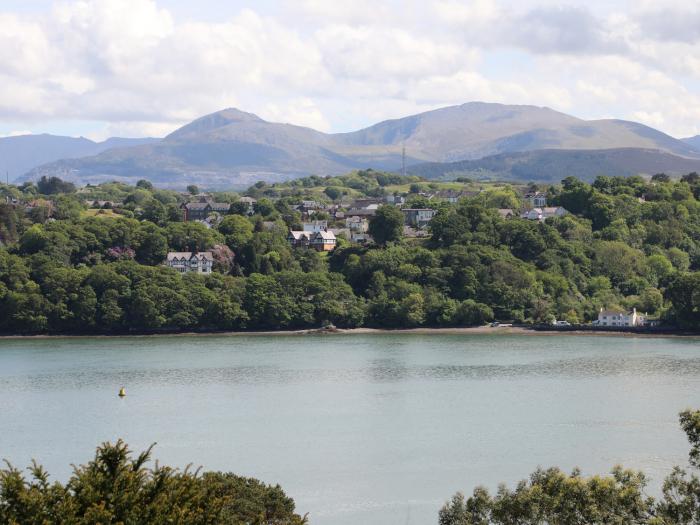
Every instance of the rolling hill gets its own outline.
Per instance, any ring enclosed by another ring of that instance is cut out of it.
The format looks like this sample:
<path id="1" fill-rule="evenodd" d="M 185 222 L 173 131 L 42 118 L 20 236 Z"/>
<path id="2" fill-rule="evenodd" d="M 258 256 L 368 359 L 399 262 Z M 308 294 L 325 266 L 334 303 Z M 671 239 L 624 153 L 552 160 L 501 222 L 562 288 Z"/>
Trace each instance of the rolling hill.
<path id="1" fill-rule="evenodd" d="M 626 172 L 638 165 L 648 170 L 644 163 L 653 159 L 655 167 L 683 164 L 683 159 L 700 159 L 700 152 L 687 143 L 638 123 L 619 120 L 582 120 L 548 108 L 471 102 L 466 104 L 439 109 L 399 119 L 385 121 L 355 132 L 329 134 L 296 125 L 268 122 L 253 114 L 234 109 L 227 109 L 200 118 L 176 130 L 159 142 L 111 150 L 85 158 L 61 160 L 38 167 L 26 175 L 30 180 L 45 175 L 56 175 L 79 183 L 146 178 L 161 186 L 182 187 L 192 183 L 209 188 L 244 187 L 259 180 L 276 181 L 312 174 L 335 175 L 357 168 L 396 170 L 401 166 L 402 148 L 406 147 L 407 165 L 435 162 L 444 163 L 475 160 L 496 155 L 540 151 L 591 151 L 626 149 L 624 168 Z"/>

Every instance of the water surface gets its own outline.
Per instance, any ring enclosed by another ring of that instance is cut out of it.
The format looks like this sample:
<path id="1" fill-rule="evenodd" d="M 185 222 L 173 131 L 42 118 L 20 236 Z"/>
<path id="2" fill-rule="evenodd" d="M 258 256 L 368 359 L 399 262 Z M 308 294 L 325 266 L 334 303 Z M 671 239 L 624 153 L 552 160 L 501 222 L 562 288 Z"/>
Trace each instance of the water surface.
<path id="1" fill-rule="evenodd" d="M 315 525 L 437 523 L 437 509 L 457 490 L 469 492 L 479 483 L 494 489 L 501 480 L 512 484 L 540 466 L 581 467 L 584 473 L 606 473 L 614 463 L 643 469 L 652 477 L 651 494 L 674 464 L 686 464 L 688 446 L 677 424 L 677 412 L 686 407 L 700 407 L 700 340 L 620 337 L 474 335 L 358 334 L 302 336 L 228 336 L 0 340 L 0 456 L 24 467 L 34 457 L 60 480 L 70 474 L 70 464 L 88 461 L 98 443 L 121 437 L 139 451 L 156 441 L 155 456 L 163 462 L 183 466 L 191 462 L 211 470 L 228 470 L 280 484 Z M 128 391 L 125 400 L 115 396 L 123 384 Z"/>

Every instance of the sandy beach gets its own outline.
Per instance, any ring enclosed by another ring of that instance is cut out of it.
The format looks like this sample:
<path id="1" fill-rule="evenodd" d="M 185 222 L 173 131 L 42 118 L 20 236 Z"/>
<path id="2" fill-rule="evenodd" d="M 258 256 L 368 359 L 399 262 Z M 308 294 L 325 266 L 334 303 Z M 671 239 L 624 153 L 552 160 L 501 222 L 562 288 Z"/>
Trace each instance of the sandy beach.
<path id="1" fill-rule="evenodd" d="M 593 336 L 662 338 L 675 337 L 700 339 L 700 334 L 686 333 L 663 333 L 631 332 L 596 330 L 553 330 L 537 329 L 520 326 L 479 326 L 477 327 L 452 327 L 436 328 L 424 327 L 414 328 L 380 329 L 364 327 L 348 329 L 337 328 L 333 329 L 313 329 L 262 331 L 167 332 L 153 333 L 105 334 L 47 334 L 25 335 L 6 335 L 0 336 L 0 340 L 7 339 L 17 339 L 22 340 L 56 338 L 87 338 L 154 337 L 219 337 L 223 336 L 230 337 L 285 336 L 306 336 L 321 335 L 325 336 L 342 335 L 398 335 L 405 334 L 428 335 L 488 335 L 503 336 L 507 335 L 528 336 Z"/>

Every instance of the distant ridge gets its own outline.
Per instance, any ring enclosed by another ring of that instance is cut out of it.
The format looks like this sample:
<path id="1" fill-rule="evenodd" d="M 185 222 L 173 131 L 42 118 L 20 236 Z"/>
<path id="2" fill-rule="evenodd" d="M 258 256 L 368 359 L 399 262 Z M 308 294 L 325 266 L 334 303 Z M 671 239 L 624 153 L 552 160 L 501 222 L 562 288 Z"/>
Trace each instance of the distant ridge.
<path id="1" fill-rule="evenodd" d="M 62 159 L 83 157 L 98 154 L 108 149 L 126 147 L 155 142 L 160 139 L 146 138 L 142 139 L 120 138 L 110 138 L 102 142 L 95 142 L 83 137 L 77 138 L 44 134 L 37 135 L 24 135 L 0 138 L 0 166 L 1 180 L 4 182 L 7 173 L 10 180 L 14 180 L 36 167 L 46 163 Z"/>
<path id="2" fill-rule="evenodd" d="M 627 176 L 640 174 L 649 175 L 662 172 L 671 175 L 682 175 L 693 171 L 700 172 L 700 160 L 676 156 L 657 150 L 630 148 L 600 150 L 540 150 L 525 152 L 504 153 L 475 160 L 460 161 L 451 163 L 429 163 L 413 166 L 408 170 L 409 174 L 421 176 L 430 179 L 448 179 L 464 176 L 476 179 L 551 182 L 558 182 L 567 176 L 573 176 L 591 183 L 598 175 L 610 175 Z"/>
<path id="3" fill-rule="evenodd" d="M 682 139 L 682 141 L 689 145 L 696 150 L 700 152 L 700 135 L 696 136 Z"/>
<path id="4" fill-rule="evenodd" d="M 597 151 L 627 148 L 625 163 L 614 162 L 608 166 L 629 170 L 654 159 L 654 166 L 674 166 L 684 163 L 679 159 L 700 159 L 700 152 L 691 145 L 642 124 L 619 120 L 584 120 L 544 107 L 471 102 L 387 121 L 350 133 L 327 134 L 306 127 L 265 121 L 256 115 L 232 108 L 201 117 L 176 130 L 159 142 L 112 150 L 84 158 L 62 160 L 37 167 L 26 178 L 35 179 L 43 175 L 57 175 L 80 183 L 147 178 L 160 186 L 182 187 L 192 183 L 212 189 L 246 186 L 260 180 L 275 181 L 312 174 L 334 175 L 360 168 L 395 170 L 401 166 L 401 149 L 405 144 L 408 165 L 437 162 L 471 161 L 502 154 L 541 151 Z M 540 154 L 541 159 L 552 154 Z"/>

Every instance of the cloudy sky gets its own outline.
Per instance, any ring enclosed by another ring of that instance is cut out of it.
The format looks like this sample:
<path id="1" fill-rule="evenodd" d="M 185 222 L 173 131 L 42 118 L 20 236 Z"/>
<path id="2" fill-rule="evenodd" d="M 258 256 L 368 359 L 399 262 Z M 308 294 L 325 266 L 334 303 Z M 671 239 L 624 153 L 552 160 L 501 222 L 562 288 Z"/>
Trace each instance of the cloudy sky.
<path id="1" fill-rule="evenodd" d="M 100 139 L 110 136 L 161 136 L 196 117 L 227 107 L 237 107 L 270 120 L 289 122 L 328 131 L 348 131 L 386 119 L 473 100 L 546 106 L 583 118 L 620 118 L 640 121 L 678 137 L 700 134 L 700 5 L 696 2 L 669 0 L 556 1 L 550 0 L 354 0 L 350 3 L 327 0 L 196 0 L 1 0 L 0 5 L 0 135 L 47 132 Z"/>

